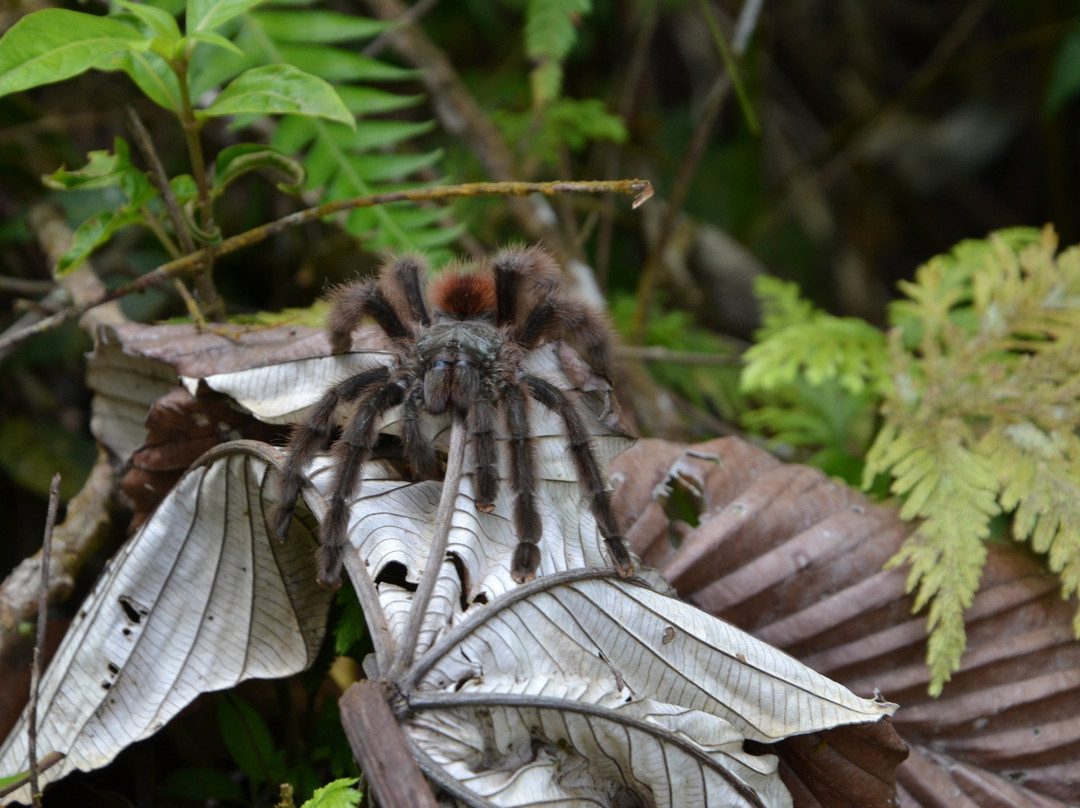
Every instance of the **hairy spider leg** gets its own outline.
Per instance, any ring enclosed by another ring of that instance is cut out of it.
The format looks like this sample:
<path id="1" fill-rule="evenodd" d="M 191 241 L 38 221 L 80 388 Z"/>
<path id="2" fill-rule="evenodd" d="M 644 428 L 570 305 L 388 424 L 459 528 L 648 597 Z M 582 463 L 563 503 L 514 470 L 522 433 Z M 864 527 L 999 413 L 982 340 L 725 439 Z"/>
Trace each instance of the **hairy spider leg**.
<path id="1" fill-rule="evenodd" d="M 496 313 L 495 325 L 501 326 L 511 323 L 515 320 L 519 293 L 519 286 L 521 263 L 518 256 L 509 251 L 504 251 L 497 256 L 493 263 L 494 269 Z"/>
<path id="2" fill-rule="evenodd" d="M 592 449 L 591 438 L 580 414 L 572 401 L 559 389 L 545 380 L 527 374 L 522 380 L 533 399 L 559 415 L 565 425 L 568 448 L 576 468 L 580 487 L 589 500 L 590 507 L 619 575 L 627 577 L 633 574 L 633 565 L 623 542 L 601 471 Z"/>
<path id="3" fill-rule="evenodd" d="M 424 291 L 427 268 L 426 264 L 420 257 L 413 255 L 406 255 L 396 259 L 384 273 L 384 281 L 399 290 L 412 315 L 424 328 L 432 324 L 425 299 Z M 392 303 L 397 302 L 387 289 L 384 293 Z"/>
<path id="4" fill-rule="evenodd" d="M 387 410 L 401 402 L 405 392 L 398 380 L 391 378 L 387 384 L 373 390 L 360 402 L 356 414 L 345 429 L 340 440 L 333 447 L 338 458 L 328 511 L 321 525 L 322 540 L 319 553 L 319 580 L 323 585 L 335 588 L 340 585 L 340 574 L 344 551 L 347 543 L 349 500 L 358 490 L 362 467 L 369 458 L 378 438 L 377 429 L 378 418 Z"/>
<path id="5" fill-rule="evenodd" d="M 518 332 L 516 340 L 528 351 L 568 335 L 575 344 L 580 345 L 590 366 L 608 380 L 612 378 L 612 361 L 608 328 L 602 314 L 586 304 L 567 296 L 553 295 L 543 300 L 531 311 Z"/>
<path id="6" fill-rule="evenodd" d="M 497 395 L 495 383 L 491 378 L 483 377 L 475 399 L 467 414 L 467 426 L 474 442 L 475 462 L 475 486 L 474 499 L 479 510 L 483 512 L 489 512 L 493 509 L 498 490 L 498 479 L 497 470 L 498 458 L 495 432 L 497 412 L 495 402 Z"/>
<path id="7" fill-rule="evenodd" d="M 409 382 L 404 394 L 401 428 L 403 454 L 415 476 L 421 479 L 434 479 L 440 476 L 441 466 L 434 448 L 421 427 L 420 415 L 424 404 L 424 394 L 423 377 L 418 375 Z"/>
<path id="8" fill-rule="evenodd" d="M 540 562 L 540 552 L 537 545 L 541 537 L 542 525 L 535 501 L 537 486 L 533 442 L 528 425 L 527 402 L 521 386 L 515 382 L 508 382 L 502 392 L 502 398 L 506 405 L 506 414 L 509 436 L 510 465 L 509 474 L 511 486 L 515 495 L 513 518 L 519 541 L 514 551 L 511 564 L 511 576 L 519 584 L 533 579 Z"/>
<path id="9" fill-rule="evenodd" d="M 327 321 L 327 328 L 333 352 L 337 354 L 347 352 L 351 346 L 352 333 L 366 316 L 372 317 L 385 334 L 392 339 L 404 339 L 412 334 L 402 321 L 398 313 L 373 280 L 362 283 L 338 287 L 332 294 L 334 304 Z"/>
<path id="10" fill-rule="evenodd" d="M 545 296 L 561 284 L 561 271 L 550 253 L 537 244 L 526 248 L 519 246 L 509 246 L 496 253 L 492 260 L 496 278 L 496 287 L 500 282 L 500 275 L 504 291 L 503 295 L 497 295 L 497 299 L 501 298 L 501 318 L 497 321 L 501 324 L 515 319 L 517 303 L 521 296 L 523 283 L 527 292 Z"/>
<path id="11" fill-rule="evenodd" d="M 297 499 L 304 481 L 303 470 L 318 452 L 327 448 L 334 432 L 334 416 L 341 403 L 353 401 L 375 385 L 383 383 L 390 377 L 390 369 L 380 366 L 357 374 L 338 383 L 329 389 L 317 403 L 314 410 L 305 422 L 294 427 L 289 442 L 291 453 L 282 472 L 279 499 L 272 517 L 273 531 L 281 541 L 287 539 Z"/>

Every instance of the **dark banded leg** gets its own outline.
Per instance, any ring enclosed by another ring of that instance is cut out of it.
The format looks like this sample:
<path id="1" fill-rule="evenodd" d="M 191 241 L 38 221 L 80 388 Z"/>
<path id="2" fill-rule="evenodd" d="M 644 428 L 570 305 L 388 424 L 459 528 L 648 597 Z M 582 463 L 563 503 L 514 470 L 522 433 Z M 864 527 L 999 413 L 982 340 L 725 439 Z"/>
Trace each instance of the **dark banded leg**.
<path id="1" fill-rule="evenodd" d="M 618 573 L 624 578 L 633 574 L 633 565 L 622 539 L 621 532 L 614 514 L 601 470 L 592 451 L 591 438 L 581 416 L 573 402 L 558 388 L 546 381 L 534 376 L 525 376 L 522 381 L 534 400 L 560 415 L 566 428 L 568 448 L 576 469 L 580 488 L 589 501 L 591 511 L 596 521 Z"/>
<path id="2" fill-rule="evenodd" d="M 272 529 L 280 541 L 287 539 L 297 499 L 305 479 L 303 471 L 318 452 L 327 449 L 334 431 L 334 416 L 340 404 L 354 400 L 375 386 L 386 382 L 391 372 L 385 367 L 379 367 L 357 374 L 337 384 L 324 394 L 307 420 L 295 426 L 289 444 L 292 451 L 283 469 L 278 502 L 271 516 Z"/>
<path id="3" fill-rule="evenodd" d="M 540 553 L 537 546 L 542 532 L 541 519 L 536 507 L 535 496 L 537 485 L 532 441 L 527 416 L 527 402 L 522 388 L 517 383 L 509 383 L 503 393 L 509 436 L 510 467 L 509 472 L 510 483 L 515 496 L 513 511 L 513 519 L 519 542 L 514 551 L 511 566 L 511 577 L 520 584 L 533 579 L 540 562 Z"/>
<path id="4" fill-rule="evenodd" d="M 333 449 L 336 456 L 334 484 L 329 499 L 329 508 L 321 526 L 321 543 L 318 556 L 319 580 L 323 585 L 336 588 L 340 585 L 340 576 L 343 557 L 348 538 L 349 502 L 358 488 L 363 466 L 370 456 L 378 438 L 377 431 L 378 418 L 388 409 L 402 402 L 404 391 L 400 384 L 392 382 L 372 391 L 362 400 L 354 418 L 348 425 Z"/>

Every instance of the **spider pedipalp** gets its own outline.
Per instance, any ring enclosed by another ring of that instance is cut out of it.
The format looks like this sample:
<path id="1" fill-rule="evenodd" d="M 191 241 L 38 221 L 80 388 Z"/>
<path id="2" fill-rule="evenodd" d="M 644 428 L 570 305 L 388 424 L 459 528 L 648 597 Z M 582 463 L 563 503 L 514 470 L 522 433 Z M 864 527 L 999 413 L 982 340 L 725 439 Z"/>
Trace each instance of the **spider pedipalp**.
<path id="1" fill-rule="evenodd" d="M 557 414 L 564 426 L 568 449 L 579 484 L 619 574 L 630 575 L 634 570 L 611 506 L 602 471 L 594 455 L 588 430 L 575 402 L 554 384 L 524 370 L 522 358 L 544 345 L 567 338 L 575 342 L 597 374 L 611 379 L 609 330 L 601 314 L 567 293 L 552 257 L 539 247 L 500 250 L 486 267 L 471 272 L 449 271 L 428 286 L 426 263 L 415 255 L 402 256 L 385 265 L 379 278 L 343 286 L 335 292 L 327 330 L 335 354 L 349 350 L 353 332 L 366 317 L 372 319 L 388 340 L 392 359 L 388 365 L 361 371 L 327 389 L 306 421 L 294 428 L 272 527 L 280 538 L 287 536 L 296 499 L 304 483 L 304 470 L 316 454 L 329 448 L 336 458 L 326 513 L 322 523 L 318 573 L 321 583 L 338 586 L 348 533 L 349 503 L 359 486 L 362 468 L 376 448 L 380 419 L 391 407 L 401 406 L 401 453 L 416 479 L 438 478 L 442 464 L 422 425 L 424 416 L 453 412 L 463 417 L 475 451 L 474 496 L 478 511 L 492 511 L 499 491 L 498 425 L 501 411 L 508 448 L 507 481 L 514 498 L 511 516 L 518 540 L 511 562 L 511 576 L 520 583 L 534 578 L 540 562 L 541 517 L 536 503 L 537 469 L 528 410 L 534 402 Z M 335 414 L 343 405 L 355 406 L 355 412 L 336 438 Z"/>

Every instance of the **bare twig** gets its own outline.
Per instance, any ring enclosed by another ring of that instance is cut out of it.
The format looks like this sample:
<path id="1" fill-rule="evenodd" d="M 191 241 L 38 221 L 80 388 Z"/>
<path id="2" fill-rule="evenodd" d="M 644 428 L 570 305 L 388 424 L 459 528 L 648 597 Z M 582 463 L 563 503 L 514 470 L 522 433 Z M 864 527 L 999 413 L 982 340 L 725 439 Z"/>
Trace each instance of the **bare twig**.
<path id="1" fill-rule="evenodd" d="M 445 555 L 463 472 L 467 434 L 464 416 L 455 411 L 451 426 L 450 443 L 447 455 L 447 469 L 435 518 L 433 535 L 427 565 L 413 599 L 404 643 L 388 674 L 390 679 L 400 676 L 412 663 L 427 610 Z"/>
<path id="2" fill-rule="evenodd" d="M 175 195 L 170 185 L 168 176 L 158 156 L 149 133 L 134 108 L 129 105 L 127 109 L 129 124 L 134 139 L 149 166 L 151 179 L 161 196 L 168 216 L 180 245 L 183 255 L 195 252 L 196 248 Z M 174 279 L 178 292 L 184 300 L 190 314 L 197 323 L 203 325 L 203 315 L 180 279 Z M 210 265 L 200 269 L 196 274 L 200 297 L 212 293 L 216 295 L 211 283 L 208 288 L 204 288 L 209 282 Z M 167 250 L 173 245 L 161 232 L 159 239 Z"/>
<path id="3" fill-rule="evenodd" d="M 400 725 L 391 710 L 387 700 L 394 695 L 384 684 L 368 680 L 363 680 L 350 686 L 339 701 L 342 723 L 358 764 L 365 775 L 378 804 L 384 808 L 436 808 L 437 804 L 428 785 L 413 758 Z"/>
<path id="4" fill-rule="evenodd" d="M 51 482 L 41 557 L 41 572 L 38 605 L 36 640 L 32 661 L 30 693 L 28 709 L 28 749 L 32 800 L 38 806 L 41 802 L 41 793 L 39 779 L 40 769 L 37 757 L 37 708 L 42 660 L 46 635 L 46 625 L 48 605 L 48 586 L 52 539 L 58 510 L 61 475 L 56 472 Z"/>
<path id="5" fill-rule="evenodd" d="M 590 193 L 623 193 L 635 195 L 632 206 L 636 208 L 652 196 L 653 190 L 648 180 L 634 180 L 609 181 L 561 181 L 537 183 L 514 182 L 474 183 L 433 188 L 401 190 L 334 201 L 293 213 L 272 222 L 237 235 L 165 264 L 133 281 L 83 304 L 66 309 L 16 333 L 9 333 L 0 339 L 0 353 L 37 335 L 49 331 L 97 306 L 145 289 L 169 279 L 195 271 L 207 261 L 262 241 L 283 230 L 343 211 L 401 201 L 423 201 L 487 195 L 526 196 L 533 194 L 553 195 L 567 192 Z"/>
<path id="6" fill-rule="evenodd" d="M 87 560 L 97 549 L 111 524 L 110 504 L 117 481 L 117 473 L 106 451 L 100 449 L 97 461 L 83 487 L 69 502 L 66 519 L 55 528 L 52 543 L 52 555 L 55 560 L 49 575 L 47 601 L 54 603 L 66 598 L 73 588 L 75 578 Z M 32 618 L 38 597 L 38 582 L 41 572 L 42 559 L 40 553 L 24 560 L 0 583 L 0 655 L 5 654 L 19 639 L 18 624 Z"/>

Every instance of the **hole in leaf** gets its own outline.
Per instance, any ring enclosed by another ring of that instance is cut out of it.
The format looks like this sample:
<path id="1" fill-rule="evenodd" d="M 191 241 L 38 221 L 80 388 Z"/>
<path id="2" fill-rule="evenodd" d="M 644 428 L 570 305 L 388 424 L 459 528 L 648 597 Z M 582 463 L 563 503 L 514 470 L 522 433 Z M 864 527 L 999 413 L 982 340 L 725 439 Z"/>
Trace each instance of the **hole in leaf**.
<path id="1" fill-rule="evenodd" d="M 468 572 L 463 559 L 456 553 L 450 552 L 448 556 L 458 576 L 461 585 L 460 594 L 460 605 L 463 612 L 467 610 L 468 606 L 469 583 L 468 578 Z"/>
<path id="2" fill-rule="evenodd" d="M 405 565 L 399 562 L 393 561 L 388 563 L 379 571 L 374 580 L 376 585 L 384 583 L 395 585 L 411 592 L 415 592 L 418 585 L 407 580 L 408 569 Z"/>
<path id="3" fill-rule="evenodd" d="M 132 598 L 126 595 L 120 595 L 118 600 L 128 621 L 136 625 L 140 623 L 142 618 L 148 614 L 148 608 L 139 604 Z"/>
<path id="4" fill-rule="evenodd" d="M 489 598 L 485 592 L 479 592 L 473 600 L 473 603 L 481 605 L 485 605 L 489 602 Z"/>

